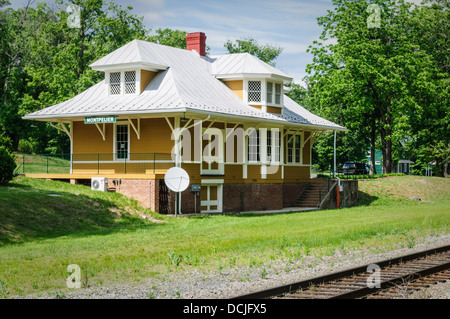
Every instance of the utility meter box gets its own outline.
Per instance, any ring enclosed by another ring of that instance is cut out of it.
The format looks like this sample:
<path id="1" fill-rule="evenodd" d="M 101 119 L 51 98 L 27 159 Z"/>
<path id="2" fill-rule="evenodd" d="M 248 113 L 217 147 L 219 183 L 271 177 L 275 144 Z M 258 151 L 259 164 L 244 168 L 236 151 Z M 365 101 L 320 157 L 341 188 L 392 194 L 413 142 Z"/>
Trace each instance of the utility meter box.
<path id="1" fill-rule="evenodd" d="M 191 191 L 194 192 L 200 192 L 201 190 L 201 184 L 191 184 Z"/>

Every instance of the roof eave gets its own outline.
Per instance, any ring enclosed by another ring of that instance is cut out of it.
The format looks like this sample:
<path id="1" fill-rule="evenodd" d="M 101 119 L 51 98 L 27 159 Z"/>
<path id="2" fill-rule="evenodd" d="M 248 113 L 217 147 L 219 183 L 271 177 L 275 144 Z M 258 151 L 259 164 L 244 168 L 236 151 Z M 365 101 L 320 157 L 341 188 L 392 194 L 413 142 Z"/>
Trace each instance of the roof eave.
<path id="1" fill-rule="evenodd" d="M 90 66 L 93 70 L 106 72 L 105 71 L 121 70 L 126 69 L 144 69 L 150 71 L 157 72 L 163 70 L 165 70 L 169 68 L 168 66 L 152 63 L 144 62 L 133 62 L 131 63 L 126 63 L 98 65 L 92 64 Z"/>
<path id="2" fill-rule="evenodd" d="M 274 119 L 260 118 L 244 115 L 237 115 L 215 112 L 215 115 L 222 118 L 244 119 L 248 121 L 253 121 L 259 122 L 263 121 L 283 126 L 302 127 L 312 128 L 312 130 L 327 131 L 336 131 L 343 132 L 348 131 L 348 129 L 340 126 L 336 127 L 318 124 L 310 124 L 287 121 L 283 121 Z M 50 122 L 55 121 L 70 122 L 69 119 L 89 117 L 92 116 L 103 116 L 112 115 L 112 113 L 93 113 L 67 114 L 59 116 L 37 115 L 33 116 L 27 115 L 21 118 L 25 120 L 48 121 Z M 114 112 L 114 115 L 120 116 L 121 115 L 131 115 L 156 114 L 167 113 L 171 114 L 180 113 L 185 113 L 206 115 L 210 115 L 212 112 L 185 108 L 178 108 L 171 110 L 166 109 L 164 110 L 150 110 L 127 112 Z"/>
<path id="3" fill-rule="evenodd" d="M 213 75 L 218 79 L 223 80 L 232 80 L 261 78 L 268 79 L 274 79 L 281 80 L 285 83 L 289 83 L 292 82 L 293 78 L 286 76 L 268 73 L 234 73 L 230 74 L 217 74 Z"/>

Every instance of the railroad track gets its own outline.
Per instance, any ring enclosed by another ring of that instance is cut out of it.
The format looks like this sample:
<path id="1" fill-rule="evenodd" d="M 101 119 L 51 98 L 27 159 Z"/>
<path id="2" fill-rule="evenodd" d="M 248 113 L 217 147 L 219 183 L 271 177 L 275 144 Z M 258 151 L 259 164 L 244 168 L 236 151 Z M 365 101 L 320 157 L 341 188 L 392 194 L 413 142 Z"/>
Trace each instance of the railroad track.
<path id="1" fill-rule="evenodd" d="M 235 297 L 232 299 L 262 299 L 266 298 L 277 299 L 343 299 L 372 298 L 405 298 L 410 293 L 416 290 L 422 289 L 438 282 L 444 282 L 450 279 L 450 245 L 399 257 L 322 276 L 267 289 Z"/>

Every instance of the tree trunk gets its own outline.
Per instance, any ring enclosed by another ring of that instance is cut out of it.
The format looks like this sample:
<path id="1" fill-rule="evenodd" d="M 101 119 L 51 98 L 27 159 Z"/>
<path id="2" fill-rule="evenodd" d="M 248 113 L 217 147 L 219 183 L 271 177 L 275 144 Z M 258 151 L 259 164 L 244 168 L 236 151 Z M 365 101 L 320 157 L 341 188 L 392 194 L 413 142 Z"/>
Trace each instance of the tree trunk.
<path id="1" fill-rule="evenodd" d="M 450 176 L 449 171 L 448 158 L 445 162 L 444 167 L 444 176 L 445 178 L 449 178 Z"/>
<path id="2" fill-rule="evenodd" d="M 382 150 L 383 158 L 383 174 L 388 174 L 392 172 L 392 146 L 391 133 L 391 129 L 382 128 L 381 133 Z"/>
<path id="3" fill-rule="evenodd" d="M 376 132 L 375 120 L 373 120 L 371 130 L 371 150 L 370 163 L 371 161 L 370 169 L 370 173 L 371 175 L 375 175 L 377 174 L 376 170 L 375 161 L 376 150 L 375 146 Z"/>

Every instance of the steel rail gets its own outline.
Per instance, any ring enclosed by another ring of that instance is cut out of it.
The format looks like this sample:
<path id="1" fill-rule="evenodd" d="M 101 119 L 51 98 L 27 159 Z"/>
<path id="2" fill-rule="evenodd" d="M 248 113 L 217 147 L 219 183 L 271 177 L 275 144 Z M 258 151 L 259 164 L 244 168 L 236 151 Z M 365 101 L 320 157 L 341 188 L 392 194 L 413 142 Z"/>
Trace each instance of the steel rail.
<path id="1" fill-rule="evenodd" d="M 261 299 L 279 296 L 288 293 L 292 293 L 301 289 L 306 289 L 312 286 L 324 284 L 332 281 L 359 274 L 366 273 L 369 266 L 375 264 L 382 268 L 421 258 L 450 250 L 450 245 L 439 247 L 415 253 L 381 261 L 329 274 L 313 278 L 274 287 L 233 297 L 229 299 Z M 369 288 L 371 294 L 383 288 L 371 288 L 365 287 L 360 289 L 359 295 L 361 294 Z M 394 278 L 390 284 L 388 281 L 381 285 L 381 287 L 385 287 L 396 284 L 397 280 L 403 280 L 400 278 Z M 337 296 L 336 298 L 357 298 L 349 294 L 345 293 Z M 426 275 L 426 271 L 421 271 L 423 272 L 422 276 Z M 410 277 L 415 271 L 408 275 Z M 446 267 L 449 266 L 447 262 Z M 440 268 L 443 265 L 439 265 Z"/>

